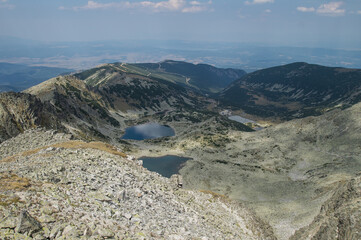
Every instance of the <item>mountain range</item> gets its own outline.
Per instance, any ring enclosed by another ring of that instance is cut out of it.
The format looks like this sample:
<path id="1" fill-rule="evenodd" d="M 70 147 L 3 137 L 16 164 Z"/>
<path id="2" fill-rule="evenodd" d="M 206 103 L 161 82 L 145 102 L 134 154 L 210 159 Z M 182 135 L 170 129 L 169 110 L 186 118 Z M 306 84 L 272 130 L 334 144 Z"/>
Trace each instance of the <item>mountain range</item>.
<path id="1" fill-rule="evenodd" d="M 162 62 L 153 64 L 149 63 L 132 64 L 130 68 L 140 68 L 147 72 L 150 75 L 161 76 L 165 73 L 173 75 L 175 81 L 182 84 L 186 86 L 191 86 L 204 92 L 218 92 L 226 87 L 235 80 L 238 79 L 246 74 L 246 72 L 242 70 L 229 68 L 225 69 L 216 68 L 210 65 L 204 64 L 195 64 L 184 62 L 175 61 L 167 60 Z M 167 80 L 172 79 L 172 77 L 166 76 L 165 79 Z"/>
<path id="2" fill-rule="evenodd" d="M 9 91 L 21 91 L 38 84 L 53 77 L 57 76 L 61 74 L 65 74 L 73 71 L 70 69 L 50 67 L 32 66 L 28 66 L 19 64 L 5 63 L 0 63 L 0 92 Z"/>
<path id="3" fill-rule="evenodd" d="M 361 168 L 360 155 L 361 138 L 358 133 L 361 127 L 360 69 L 333 68 L 303 63 L 295 63 L 262 70 L 244 75 L 241 70 L 223 69 L 172 61 L 167 61 L 156 64 L 105 64 L 71 75 L 55 77 L 19 93 L 0 93 L 0 181 L 13 184 L 0 184 L 0 206 L 13 206 L 11 211 L 0 209 L 0 214 L 5 220 L 0 222 L 0 228 L 9 233 L 0 231 L 0 236 L 22 234 L 47 238 L 101 236 L 105 238 L 116 237 L 117 228 L 122 236 L 173 239 L 188 237 L 217 239 L 359 239 L 361 230 L 359 201 Z M 138 159 L 144 156 L 156 157 L 165 155 L 177 155 L 191 158 L 180 171 L 182 178 L 176 176 L 169 180 L 145 170 Z M 120 139 L 127 127 L 149 122 L 157 122 L 175 129 L 175 136 L 139 141 Z M 226 109 L 236 114 L 245 113 L 258 119 L 272 120 L 278 119 L 279 124 L 256 131 L 249 126 L 231 120 L 219 113 Z M 34 229 L 25 231 L 21 222 L 16 226 L 17 219 L 28 219 Z M 86 225 L 89 217 L 101 227 Z M 172 225 L 175 218 L 185 229 Z M 162 210 L 171 208 L 171 217 Z M 57 204 L 63 208 L 64 212 L 54 209 Z M 206 86 L 206 76 L 213 80 Z M 157 218 L 150 220 L 149 213 Z M 163 232 L 158 229 L 160 223 L 163 227 Z M 27 204 L 27 212 L 21 211 Z M 193 224 L 185 224 L 189 219 Z M 159 203 L 163 199 L 167 204 Z"/>
<path id="4" fill-rule="evenodd" d="M 298 118 L 313 115 L 319 115 L 337 107 L 342 108 L 346 108 L 356 103 L 361 101 L 361 70 L 332 67 L 326 67 L 318 65 L 303 63 L 294 63 L 286 65 L 279 66 L 262 70 L 256 71 L 245 76 L 234 82 L 220 93 L 218 97 L 226 105 L 230 105 L 243 110 L 247 113 L 264 117 L 269 117 L 287 119 Z"/>

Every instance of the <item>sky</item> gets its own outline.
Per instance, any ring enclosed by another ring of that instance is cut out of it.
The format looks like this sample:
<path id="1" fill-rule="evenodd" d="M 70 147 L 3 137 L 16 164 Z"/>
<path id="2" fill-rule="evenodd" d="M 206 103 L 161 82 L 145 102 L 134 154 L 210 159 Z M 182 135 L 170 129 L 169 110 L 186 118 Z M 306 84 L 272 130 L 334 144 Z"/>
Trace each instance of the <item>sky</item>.
<path id="1" fill-rule="evenodd" d="M 172 40 L 251 43 L 274 45 L 297 46 L 328 47 L 347 49 L 361 49 L 361 0 L 334 1 L 308 0 L 218 0 L 137 0 L 133 1 L 113 0 L 96 0 L 92 1 L 72 0 L 0 0 L 0 35 L 45 41 L 93 41 L 116 40 Z"/>

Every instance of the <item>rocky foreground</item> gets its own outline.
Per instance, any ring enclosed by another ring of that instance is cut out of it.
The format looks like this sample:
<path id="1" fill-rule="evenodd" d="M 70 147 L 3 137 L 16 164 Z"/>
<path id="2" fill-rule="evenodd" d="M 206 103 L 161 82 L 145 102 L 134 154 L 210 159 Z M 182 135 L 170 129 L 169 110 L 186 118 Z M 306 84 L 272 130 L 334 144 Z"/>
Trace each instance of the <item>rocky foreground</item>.
<path id="1" fill-rule="evenodd" d="M 25 132 L 0 144 L 0 239 L 169 239 L 274 239 L 272 231 L 268 226 L 239 204 L 233 203 L 223 196 L 207 191 L 191 191 L 180 188 L 180 178 L 176 176 L 168 179 L 144 169 L 139 161 L 130 159 L 118 149 L 101 142 L 85 142 L 72 140 L 70 135 L 37 129 Z"/>

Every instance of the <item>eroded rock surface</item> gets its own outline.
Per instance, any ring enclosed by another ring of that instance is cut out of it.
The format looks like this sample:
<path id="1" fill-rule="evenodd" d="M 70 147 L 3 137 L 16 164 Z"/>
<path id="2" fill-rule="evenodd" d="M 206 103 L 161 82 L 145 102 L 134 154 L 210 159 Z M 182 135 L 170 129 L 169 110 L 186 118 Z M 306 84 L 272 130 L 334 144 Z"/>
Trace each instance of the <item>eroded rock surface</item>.
<path id="1" fill-rule="evenodd" d="M 0 93 L 0 142 L 15 136 L 25 131 L 26 130 L 38 127 L 44 127 L 50 129 L 63 129 L 63 128 L 56 116 L 55 110 L 47 103 L 43 103 L 36 97 L 30 94 L 18 93 L 8 92 L 10 93 Z"/>
<path id="2" fill-rule="evenodd" d="M 346 182 L 340 182 L 336 191 L 330 199 L 323 204 L 319 214 L 310 225 L 297 231 L 291 238 L 291 240 L 304 239 L 348 239 L 352 240 L 361 239 L 361 177 L 357 177 Z"/>

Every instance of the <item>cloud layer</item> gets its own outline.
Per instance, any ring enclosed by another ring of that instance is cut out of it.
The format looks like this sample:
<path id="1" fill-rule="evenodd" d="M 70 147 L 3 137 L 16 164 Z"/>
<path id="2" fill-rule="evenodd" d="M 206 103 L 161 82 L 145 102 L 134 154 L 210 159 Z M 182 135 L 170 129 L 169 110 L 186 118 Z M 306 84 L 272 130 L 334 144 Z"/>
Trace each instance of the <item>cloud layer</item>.
<path id="1" fill-rule="evenodd" d="M 245 3 L 246 5 L 259 4 L 270 3 L 274 3 L 274 0 L 252 0 L 254 1 L 249 2 L 251 1 L 246 1 Z"/>
<path id="2" fill-rule="evenodd" d="M 343 4 L 343 2 L 331 2 L 329 3 L 323 4 L 317 9 L 317 13 L 324 15 L 335 16 L 344 15 L 345 11 L 345 9 L 340 9 L 340 8 Z"/>
<path id="3" fill-rule="evenodd" d="M 345 3 L 341 1 L 337 2 L 331 2 L 320 5 L 316 10 L 314 7 L 307 7 L 301 6 L 297 7 L 297 10 L 301 12 L 315 12 L 320 15 L 329 16 L 341 16 L 345 14 L 345 9 L 341 9 L 341 6 Z"/>
<path id="4" fill-rule="evenodd" d="M 315 8 L 313 7 L 308 7 L 310 8 L 304 7 L 297 7 L 297 10 L 301 12 L 314 12 L 315 10 Z"/>
<path id="5" fill-rule="evenodd" d="M 71 10 L 78 11 L 82 10 L 111 9 L 139 9 L 148 10 L 154 12 L 173 12 L 194 13 L 199 12 L 206 11 L 210 10 L 210 7 L 213 1 L 204 2 L 196 1 L 192 1 L 188 2 L 185 0 L 169 0 L 165 1 L 160 1 L 156 2 L 150 1 L 135 2 L 137 3 L 126 1 L 104 3 L 93 1 L 88 1 L 86 5 L 80 6 L 76 6 L 68 8 L 62 6 L 58 8 L 61 10 Z"/>

